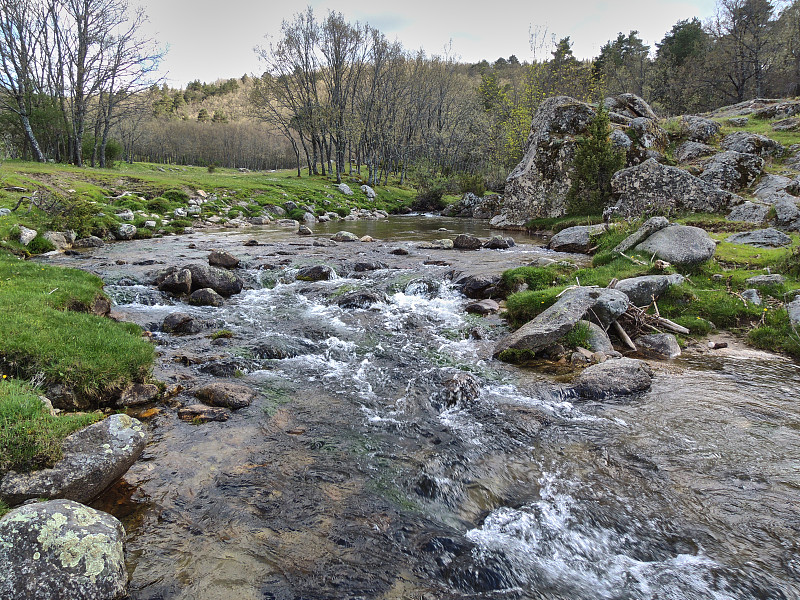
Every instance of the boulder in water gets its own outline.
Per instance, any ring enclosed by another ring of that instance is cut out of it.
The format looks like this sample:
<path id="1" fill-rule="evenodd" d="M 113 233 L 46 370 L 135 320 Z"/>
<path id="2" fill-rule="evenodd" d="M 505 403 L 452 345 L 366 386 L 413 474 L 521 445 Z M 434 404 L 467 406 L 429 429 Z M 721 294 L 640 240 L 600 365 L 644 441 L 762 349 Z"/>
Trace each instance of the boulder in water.
<path id="1" fill-rule="evenodd" d="M 314 265 L 300 268 L 297 272 L 296 276 L 297 280 L 313 282 L 331 280 L 336 278 L 336 274 L 333 268 L 327 265 Z"/>
<path id="2" fill-rule="evenodd" d="M 205 386 L 195 391 L 194 395 L 203 403 L 213 406 L 228 408 L 234 410 L 246 407 L 252 403 L 255 393 L 250 387 L 243 385 L 227 382 L 216 382 Z"/>
<path id="3" fill-rule="evenodd" d="M 201 264 L 195 263 L 184 266 L 192 273 L 192 291 L 204 288 L 211 288 L 222 296 L 227 297 L 240 293 L 244 285 L 243 280 L 237 275 L 228 270 Z"/>
<path id="4" fill-rule="evenodd" d="M 650 388 L 653 374 L 648 365 L 640 360 L 624 358 L 610 360 L 588 367 L 575 378 L 572 385 L 575 392 L 581 397 L 589 399 L 597 399 L 612 396 L 622 396 L 644 391 Z"/>
<path id="5" fill-rule="evenodd" d="M 231 269 L 238 267 L 240 263 L 240 260 L 229 252 L 222 250 L 212 250 L 208 257 L 209 266 Z"/>

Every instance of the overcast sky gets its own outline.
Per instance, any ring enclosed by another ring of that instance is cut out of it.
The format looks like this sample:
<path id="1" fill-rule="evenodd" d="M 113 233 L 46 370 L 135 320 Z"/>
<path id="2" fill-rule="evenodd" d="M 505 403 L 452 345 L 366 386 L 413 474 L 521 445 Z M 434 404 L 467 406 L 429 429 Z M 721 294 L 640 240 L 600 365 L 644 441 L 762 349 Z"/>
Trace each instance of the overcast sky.
<path id="1" fill-rule="evenodd" d="M 142 5 L 150 19 L 147 33 L 169 49 L 161 68 L 172 87 L 183 87 L 192 80 L 210 81 L 262 72 L 253 48 L 257 45 L 268 45 L 267 36 L 279 36 L 281 22 L 311 5 L 319 19 L 330 9 L 341 12 L 347 20 L 366 22 L 382 31 L 391 40 L 397 39 L 408 49 L 423 48 L 429 54 L 441 54 L 452 40 L 452 53 L 465 62 L 491 61 L 514 54 L 522 61 L 532 57 L 529 39 L 531 27 L 545 28 L 558 37 L 571 36 L 574 54 L 581 59 L 596 56 L 603 44 L 618 33 L 638 29 L 642 38 L 653 47 L 678 20 L 694 17 L 704 20 L 713 13 L 715 0 L 606 0 L 602 1 L 480 0 L 474 8 L 467 2 L 443 2 L 435 0 L 343 0 L 315 0 L 310 3 L 242 0 L 131 0 L 132 5 Z"/>

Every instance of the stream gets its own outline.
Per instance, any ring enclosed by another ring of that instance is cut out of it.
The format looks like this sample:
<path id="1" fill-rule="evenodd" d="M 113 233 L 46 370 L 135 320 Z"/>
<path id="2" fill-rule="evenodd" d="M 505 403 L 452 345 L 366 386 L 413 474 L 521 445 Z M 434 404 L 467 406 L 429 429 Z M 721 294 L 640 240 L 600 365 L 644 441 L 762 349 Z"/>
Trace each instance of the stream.
<path id="1" fill-rule="evenodd" d="M 578 600 L 616 599 L 800 599 L 800 365 L 782 358 L 737 347 L 717 352 L 688 352 L 677 360 L 651 363 L 656 373 L 650 392 L 598 402 L 579 401 L 562 392 L 561 374 L 521 369 L 491 359 L 493 344 L 506 330 L 501 318 L 467 315 L 466 300 L 449 281 L 454 275 L 496 273 L 553 254 L 521 235 L 510 250 L 453 251 L 415 250 L 412 241 L 487 232 L 471 221 L 404 217 L 377 223 L 340 223 L 335 226 L 385 241 L 324 247 L 285 231 L 262 229 L 210 232 L 108 245 L 77 256 L 50 256 L 49 263 L 85 268 L 103 277 L 117 315 L 153 331 L 159 357 L 154 377 L 185 389 L 146 419 L 150 440 L 144 455 L 94 506 L 117 516 L 125 524 L 132 599 L 451 599 L 460 598 Z M 247 288 L 219 308 L 193 307 L 162 295 L 147 282 L 160 267 L 203 261 L 214 247 L 242 257 Z M 192 388 L 228 377 L 259 392 L 252 406 L 233 412 L 228 421 L 195 425 L 177 419 L 177 407 L 195 403 Z M 198 335 L 172 336 L 156 330 L 163 317 L 176 309 L 209 321 L 211 327 Z M 340 277 L 310 284 L 293 278 L 298 266 L 321 263 L 333 265 Z M 478 384 L 474 392 L 454 401 L 441 392 L 446 378 L 468 372 Z M 386 294 L 364 308 L 341 308 L 336 300 L 358 289 Z M 358 261 L 381 261 L 385 269 L 355 270 Z M 210 334 L 224 327 L 234 336 L 213 341 Z M 389 253 L 398 246 L 409 250 L 407 257 Z"/>

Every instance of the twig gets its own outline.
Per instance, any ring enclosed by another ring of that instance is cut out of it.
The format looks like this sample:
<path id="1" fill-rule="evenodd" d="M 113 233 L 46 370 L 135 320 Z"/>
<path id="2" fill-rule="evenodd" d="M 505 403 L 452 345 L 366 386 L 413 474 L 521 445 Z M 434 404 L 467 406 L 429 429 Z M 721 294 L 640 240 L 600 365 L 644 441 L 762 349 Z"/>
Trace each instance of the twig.
<path id="1" fill-rule="evenodd" d="M 627 255 L 625 253 L 621 252 L 619 254 L 624 257 L 636 264 L 644 266 L 648 266 L 648 263 L 645 262 Z"/>

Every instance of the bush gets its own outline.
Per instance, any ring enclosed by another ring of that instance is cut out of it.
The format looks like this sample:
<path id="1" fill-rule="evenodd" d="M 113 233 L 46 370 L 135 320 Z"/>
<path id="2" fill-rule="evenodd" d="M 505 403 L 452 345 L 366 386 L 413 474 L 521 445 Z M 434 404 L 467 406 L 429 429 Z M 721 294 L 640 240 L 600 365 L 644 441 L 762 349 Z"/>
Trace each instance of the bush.
<path id="1" fill-rule="evenodd" d="M 157 197 L 147 201 L 145 205 L 147 210 L 161 214 L 165 214 L 177 207 L 175 203 L 164 197 Z"/>
<path id="2" fill-rule="evenodd" d="M 186 204 L 189 198 L 188 194 L 182 190 L 178 189 L 169 189 L 161 195 L 168 200 L 174 203 L 182 204 Z"/>
<path id="3" fill-rule="evenodd" d="M 334 209 L 334 213 L 338 214 L 342 219 L 350 214 L 350 210 L 349 208 L 340 206 Z"/>
<path id="4" fill-rule="evenodd" d="M 31 254 L 40 254 L 52 251 L 56 249 L 54 245 L 48 240 L 41 235 L 37 235 L 27 246 L 28 250 Z"/>
<path id="5" fill-rule="evenodd" d="M 303 210 L 303 209 L 298 208 L 288 211 L 287 218 L 302 222 L 306 211 Z"/>
<path id="6" fill-rule="evenodd" d="M 483 197 L 486 192 L 486 188 L 483 176 L 479 174 L 464 174 L 459 177 L 458 180 L 459 191 L 461 194 L 472 193 L 479 197 Z"/>

